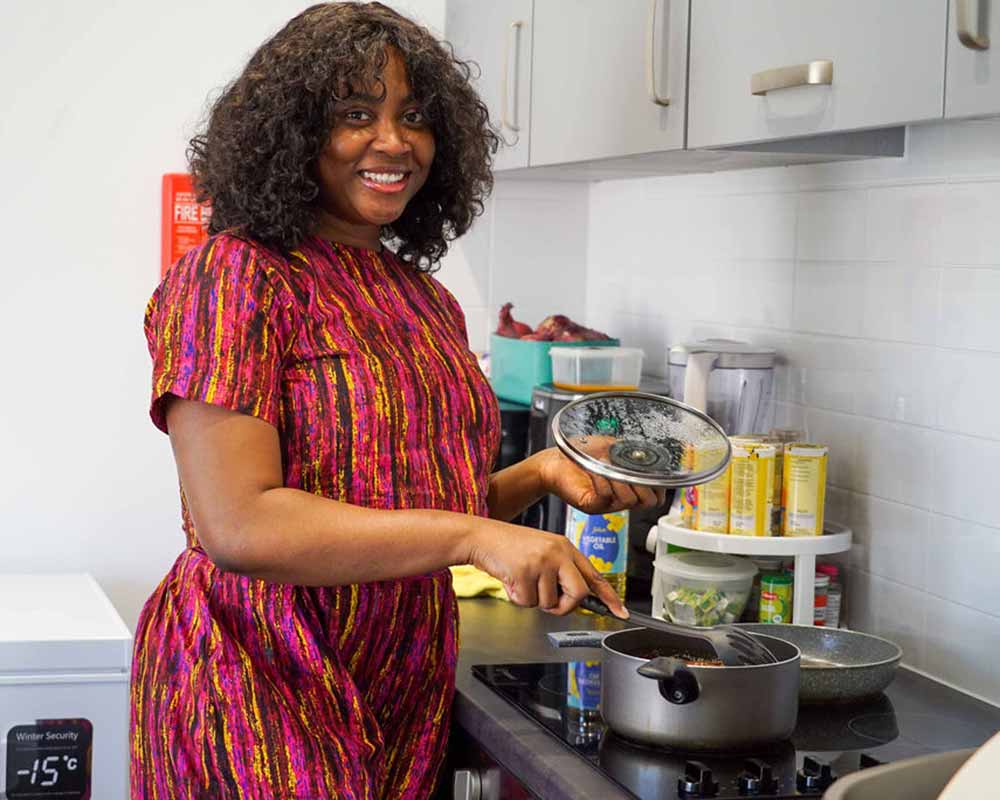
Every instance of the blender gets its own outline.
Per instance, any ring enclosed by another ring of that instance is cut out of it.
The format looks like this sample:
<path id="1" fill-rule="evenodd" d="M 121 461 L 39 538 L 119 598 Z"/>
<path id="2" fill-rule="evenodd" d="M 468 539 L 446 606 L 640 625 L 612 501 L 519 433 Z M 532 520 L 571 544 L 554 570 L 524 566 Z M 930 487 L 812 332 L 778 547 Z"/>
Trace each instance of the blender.
<path id="1" fill-rule="evenodd" d="M 698 410 L 705 412 L 722 426 L 728 436 L 771 431 L 774 418 L 774 370 L 777 354 L 773 349 L 727 339 L 706 339 L 673 346 L 669 352 L 669 380 L 671 396 Z"/>

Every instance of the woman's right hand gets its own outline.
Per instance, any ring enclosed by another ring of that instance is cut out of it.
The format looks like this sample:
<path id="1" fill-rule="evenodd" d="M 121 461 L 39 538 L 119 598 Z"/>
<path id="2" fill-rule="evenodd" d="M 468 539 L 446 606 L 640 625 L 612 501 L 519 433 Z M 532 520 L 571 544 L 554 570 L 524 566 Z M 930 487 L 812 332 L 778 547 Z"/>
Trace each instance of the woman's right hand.
<path id="1" fill-rule="evenodd" d="M 469 540 L 468 562 L 501 581 L 511 601 L 518 606 L 539 607 L 546 612 L 561 616 L 575 609 L 588 594 L 595 594 L 620 618 L 627 619 L 628 613 L 614 589 L 567 537 L 485 518 L 475 517 Z"/>

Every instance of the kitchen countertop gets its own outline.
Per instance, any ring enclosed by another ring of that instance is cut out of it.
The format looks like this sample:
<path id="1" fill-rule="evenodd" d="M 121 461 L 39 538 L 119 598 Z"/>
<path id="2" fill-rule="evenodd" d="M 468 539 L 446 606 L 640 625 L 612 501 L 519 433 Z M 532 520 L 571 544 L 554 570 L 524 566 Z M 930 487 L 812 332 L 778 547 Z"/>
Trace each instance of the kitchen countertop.
<path id="1" fill-rule="evenodd" d="M 628 800 L 632 796 L 603 776 L 473 676 L 470 667 L 475 664 L 531 662 L 561 662 L 600 657 L 600 650 L 580 648 L 558 650 L 550 646 L 545 634 L 551 631 L 602 628 L 608 630 L 629 627 L 624 623 L 579 613 L 560 618 L 532 609 L 522 609 L 504 601 L 478 598 L 460 600 L 460 648 L 454 721 L 537 796 L 550 800 Z M 1000 710 L 908 670 L 901 668 L 886 692 L 897 714 L 919 716 L 944 714 L 958 720 L 981 741 L 1000 728 Z M 900 740 L 870 751 L 881 760 L 905 758 L 931 751 L 927 748 L 902 736 Z"/>
<path id="2" fill-rule="evenodd" d="M 608 619 L 577 613 L 560 618 L 537 610 L 520 608 L 501 600 L 477 598 L 460 600 L 460 649 L 453 720 L 478 741 L 489 754 L 519 779 L 526 788 L 545 800 L 630 800 L 631 795 L 604 777 L 472 675 L 471 666 L 475 664 L 533 662 L 562 662 L 600 657 L 601 650 L 588 648 L 556 649 L 549 645 L 546 635 L 549 631 L 592 629 L 599 626 L 607 630 L 628 627 Z"/>

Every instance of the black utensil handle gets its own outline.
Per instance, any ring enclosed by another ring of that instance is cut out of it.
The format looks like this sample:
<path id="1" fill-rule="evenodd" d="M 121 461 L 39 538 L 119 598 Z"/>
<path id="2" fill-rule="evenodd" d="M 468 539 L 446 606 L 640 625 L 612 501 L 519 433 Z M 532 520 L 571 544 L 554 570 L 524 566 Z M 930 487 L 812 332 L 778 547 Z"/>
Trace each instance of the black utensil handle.
<path id="1" fill-rule="evenodd" d="M 671 704 L 682 705 L 690 703 L 697 699 L 700 693 L 700 688 L 696 677 L 686 666 L 685 662 L 677 658 L 665 657 L 659 657 L 644 663 L 637 668 L 637 674 L 657 681 L 660 694 Z"/>
<path id="2" fill-rule="evenodd" d="M 600 599 L 594 595 L 588 595 L 579 603 L 579 607 L 597 614 L 614 617 L 615 616 L 608 606 Z"/>

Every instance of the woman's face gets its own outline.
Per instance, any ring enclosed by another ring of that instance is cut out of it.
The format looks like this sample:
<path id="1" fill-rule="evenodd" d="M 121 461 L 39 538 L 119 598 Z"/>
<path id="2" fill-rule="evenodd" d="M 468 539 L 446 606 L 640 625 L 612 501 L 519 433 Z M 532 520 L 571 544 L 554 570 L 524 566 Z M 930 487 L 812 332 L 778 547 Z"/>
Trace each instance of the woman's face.
<path id="1" fill-rule="evenodd" d="M 425 183 L 435 154 L 434 135 L 418 101 L 413 97 L 404 62 L 397 51 L 390 47 L 383 75 L 385 94 L 380 100 L 377 96 L 379 87 L 372 87 L 369 93 L 359 93 L 338 104 L 334 128 L 317 162 L 322 210 L 318 233 L 346 243 L 377 247 L 380 227 L 399 219 L 409 201 Z"/>

